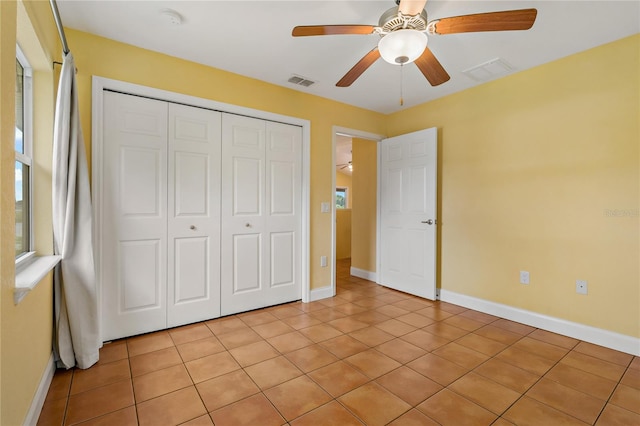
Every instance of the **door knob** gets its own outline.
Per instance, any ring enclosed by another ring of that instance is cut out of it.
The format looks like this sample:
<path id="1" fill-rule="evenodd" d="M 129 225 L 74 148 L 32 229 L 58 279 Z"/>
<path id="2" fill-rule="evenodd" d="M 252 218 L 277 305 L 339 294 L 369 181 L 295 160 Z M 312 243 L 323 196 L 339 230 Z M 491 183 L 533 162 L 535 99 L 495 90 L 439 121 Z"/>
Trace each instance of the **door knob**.
<path id="1" fill-rule="evenodd" d="M 421 221 L 421 223 L 431 225 L 435 222 L 431 219 L 429 219 L 425 221 Z"/>

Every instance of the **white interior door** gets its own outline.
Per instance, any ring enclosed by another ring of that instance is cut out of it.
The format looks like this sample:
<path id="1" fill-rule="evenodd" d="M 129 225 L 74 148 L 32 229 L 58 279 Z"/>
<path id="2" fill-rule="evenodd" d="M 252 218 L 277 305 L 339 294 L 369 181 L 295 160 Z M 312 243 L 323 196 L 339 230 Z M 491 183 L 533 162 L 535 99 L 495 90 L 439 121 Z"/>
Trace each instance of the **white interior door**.
<path id="1" fill-rule="evenodd" d="M 223 223 L 222 238 L 221 314 L 225 315 L 300 299 L 301 174 L 301 128 L 294 126 L 281 124 L 230 114 L 223 114 L 222 139 L 222 219 Z"/>
<path id="2" fill-rule="evenodd" d="M 437 180 L 437 128 L 433 128 L 382 140 L 381 150 L 380 249 L 381 249 L 379 283 L 385 286 L 433 300 L 436 298 L 436 207 L 437 195 L 436 190 Z"/>
<path id="3" fill-rule="evenodd" d="M 102 213 L 103 240 L 101 244 L 102 323 L 103 341 L 159 329 L 166 328 L 167 191 L 167 103 L 139 97 L 104 92 L 103 134 L 103 152 Z"/>
<path id="4" fill-rule="evenodd" d="M 169 103 L 168 166 L 168 235 L 167 326 L 172 327 L 220 316 L 220 189 L 221 113 L 199 108 Z"/>

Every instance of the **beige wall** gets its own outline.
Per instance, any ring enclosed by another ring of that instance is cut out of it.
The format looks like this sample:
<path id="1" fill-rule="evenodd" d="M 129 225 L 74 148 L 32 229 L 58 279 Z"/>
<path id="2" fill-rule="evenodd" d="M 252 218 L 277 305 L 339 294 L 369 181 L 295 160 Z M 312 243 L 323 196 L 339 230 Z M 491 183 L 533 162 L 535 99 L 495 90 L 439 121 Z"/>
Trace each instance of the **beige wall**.
<path id="1" fill-rule="evenodd" d="M 1 143 L 0 148 L 0 231 L 2 235 L 0 246 L 0 408 L 0 425 L 17 425 L 23 423 L 50 357 L 52 344 L 52 290 L 50 274 L 16 306 L 13 301 L 13 290 L 15 281 L 14 250 L 13 246 L 15 227 L 14 207 L 15 201 L 13 169 L 14 155 L 15 91 L 15 46 L 17 41 L 28 58 L 33 69 L 34 99 L 34 179 L 33 210 L 38 213 L 34 219 L 35 248 L 39 254 L 52 254 L 51 221 L 51 146 L 54 98 L 54 81 L 52 69 L 52 54 L 58 45 L 55 27 L 48 2 L 22 2 L 0 1 L 0 76 L 0 108 L 2 119 L 0 126 Z"/>
<path id="2" fill-rule="evenodd" d="M 365 139 L 353 138 L 352 143 L 353 170 L 352 179 L 353 190 L 352 203 L 352 221 L 351 266 L 355 268 L 370 272 L 376 272 L 376 259 L 377 211 L 377 142 Z"/>
<path id="3" fill-rule="evenodd" d="M 635 337 L 640 337 L 640 217 L 639 213 L 640 89 L 640 34 L 388 116 L 388 135 L 392 136 L 434 126 L 439 128 L 441 265 L 440 288 L 447 290 Z M 588 280 L 589 295 L 575 293 L 575 279 Z M 530 286 L 519 284 L 519 270 L 530 271 Z"/>

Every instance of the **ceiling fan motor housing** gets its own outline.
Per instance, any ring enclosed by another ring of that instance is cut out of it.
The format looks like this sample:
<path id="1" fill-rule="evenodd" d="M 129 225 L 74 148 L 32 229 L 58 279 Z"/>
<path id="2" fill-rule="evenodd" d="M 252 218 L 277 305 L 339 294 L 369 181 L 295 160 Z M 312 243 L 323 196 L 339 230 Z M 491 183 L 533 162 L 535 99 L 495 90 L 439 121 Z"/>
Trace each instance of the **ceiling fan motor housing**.
<path id="1" fill-rule="evenodd" d="M 411 29 L 419 31 L 425 31 L 427 27 L 427 15 L 426 10 L 423 9 L 419 15 L 413 16 L 404 15 L 400 13 L 398 7 L 392 7 L 381 15 L 378 25 L 383 35 L 401 29 Z"/>

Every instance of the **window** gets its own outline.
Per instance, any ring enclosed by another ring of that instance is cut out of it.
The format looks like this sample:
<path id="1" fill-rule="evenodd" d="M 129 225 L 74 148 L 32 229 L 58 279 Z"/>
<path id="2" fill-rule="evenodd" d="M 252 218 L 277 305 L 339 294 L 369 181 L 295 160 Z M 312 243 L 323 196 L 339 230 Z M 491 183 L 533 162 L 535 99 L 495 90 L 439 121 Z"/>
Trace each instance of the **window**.
<path id="1" fill-rule="evenodd" d="M 343 209 L 347 208 L 348 203 L 347 202 L 347 188 L 336 188 L 336 208 L 339 209 Z"/>
<path id="2" fill-rule="evenodd" d="M 32 94 L 31 69 L 21 50 L 17 46 L 16 63 L 16 103 L 15 126 L 15 231 L 15 250 L 16 264 L 27 257 L 32 250 L 31 190 L 32 162 L 32 139 L 31 124 Z"/>

